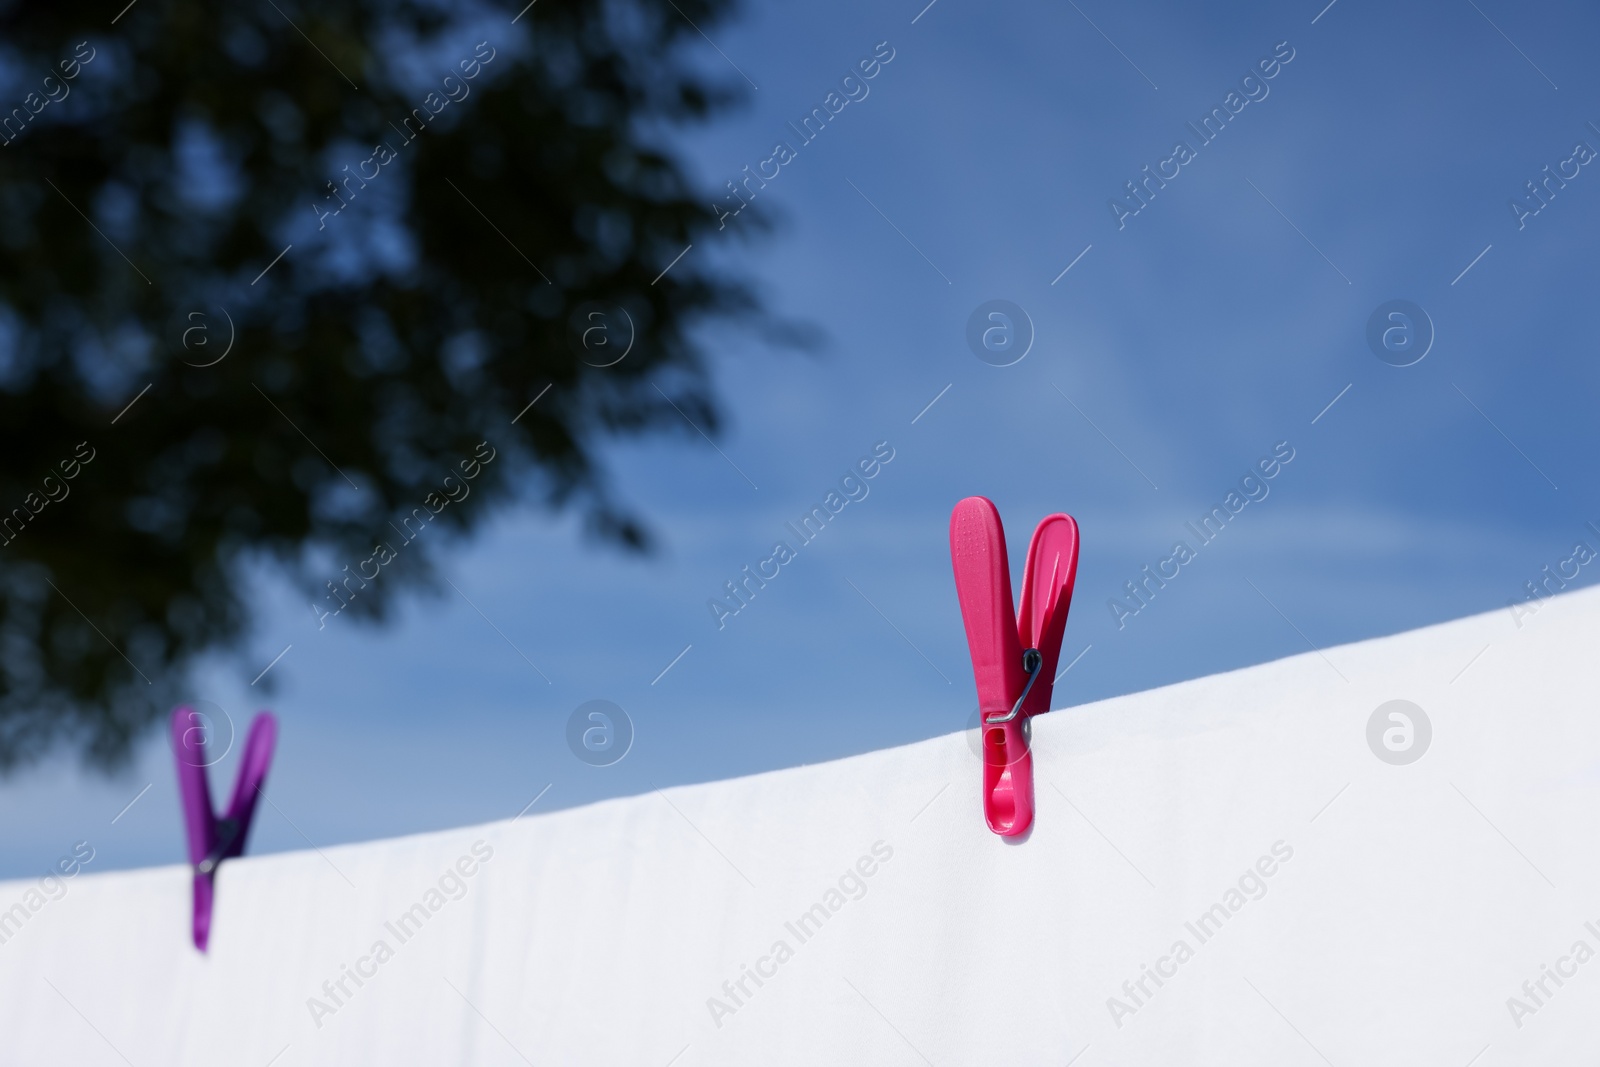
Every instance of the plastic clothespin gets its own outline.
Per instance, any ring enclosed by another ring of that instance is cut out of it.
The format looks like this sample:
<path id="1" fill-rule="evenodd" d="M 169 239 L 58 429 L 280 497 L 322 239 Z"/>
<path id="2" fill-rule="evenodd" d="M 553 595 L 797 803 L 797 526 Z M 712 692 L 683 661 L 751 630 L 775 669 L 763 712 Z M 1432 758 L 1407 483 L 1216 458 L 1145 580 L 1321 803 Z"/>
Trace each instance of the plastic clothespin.
<path id="1" fill-rule="evenodd" d="M 205 755 L 207 726 L 200 714 L 186 705 L 174 709 L 171 724 L 179 785 L 186 823 L 189 859 L 193 868 L 193 938 L 196 948 L 203 952 L 207 950 L 214 898 L 214 878 L 221 861 L 242 855 L 259 793 L 273 756 L 278 722 L 270 711 L 258 712 L 251 724 L 232 798 L 224 815 L 219 818 L 212 810 Z"/>
<path id="2" fill-rule="evenodd" d="M 1024 571 L 1019 618 L 1013 607 L 1011 580 L 1002 524 L 994 503 L 976 495 L 958 503 L 952 513 L 950 533 L 953 568 L 979 696 L 984 808 L 988 827 L 999 836 L 1021 835 L 1031 824 L 1034 808 L 1033 774 L 1027 718 L 1049 710 L 1054 679 L 1075 580 L 1080 535 L 1075 520 L 1063 513 L 1044 517 L 1033 534 Z"/>

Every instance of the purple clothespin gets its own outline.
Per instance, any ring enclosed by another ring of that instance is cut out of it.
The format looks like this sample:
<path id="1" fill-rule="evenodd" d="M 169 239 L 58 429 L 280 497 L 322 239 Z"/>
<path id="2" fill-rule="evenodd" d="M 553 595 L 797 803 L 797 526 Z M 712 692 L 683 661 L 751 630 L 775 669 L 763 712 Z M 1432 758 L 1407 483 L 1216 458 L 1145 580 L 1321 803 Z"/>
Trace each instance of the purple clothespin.
<path id="1" fill-rule="evenodd" d="M 215 873 L 222 860 L 242 855 L 260 789 L 270 765 L 275 745 L 277 724 L 271 712 L 262 710 L 252 721 L 232 799 L 221 819 L 213 813 L 206 770 L 205 745 L 206 727 L 201 715 L 186 705 L 174 709 L 171 723 L 177 771 L 186 824 L 189 858 L 194 870 L 193 891 L 193 937 L 196 948 L 203 952 L 207 950 L 213 905 Z"/>

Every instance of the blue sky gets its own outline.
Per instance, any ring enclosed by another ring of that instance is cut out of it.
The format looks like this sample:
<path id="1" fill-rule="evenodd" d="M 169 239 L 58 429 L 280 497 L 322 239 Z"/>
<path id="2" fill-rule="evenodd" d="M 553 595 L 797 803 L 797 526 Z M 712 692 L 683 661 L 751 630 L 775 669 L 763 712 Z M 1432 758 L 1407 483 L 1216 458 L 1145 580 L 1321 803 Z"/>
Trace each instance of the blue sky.
<path id="1" fill-rule="evenodd" d="M 584 544 L 576 523 L 528 509 L 500 512 L 447 556 L 445 596 L 411 600 L 392 629 L 326 626 L 268 574 L 250 664 L 209 664 L 193 695 L 223 707 L 241 732 L 255 707 L 271 702 L 283 729 L 251 851 L 294 849 L 511 817 L 544 791 L 530 812 L 831 758 L 963 729 L 975 700 L 948 556 L 949 509 L 966 494 L 998 503 L 1016 560 L 1041 516 L 1065 510 L 1081 523 L 1083 553 L 1062 662 L 1084 653 L 1054 691 L 1059 708 L 1460 616 L 1505 607 L 1581 539 L 1600 549 L 1593 404 L 1599 382 L 1592 320 L 1600 167 L 1571 161 L 1578 141 L 1600 150 L 1600 81 L 1589 52 L 1598 18 L 1575 2 L 1524 9 L 1493 0 L 1383 8 L 1358 0 L 1270 5 L 823 3 L 753 5 L 692 54 L 712 75 L 759 86 L 736 114 L 670 139 L 709 195 L 789 141 L 796 153 L 757 197 L 780 218 L 774 235 L 746 241 L 740 222 L 692 251 L 757 284 L 776 310 L 817 324 L 827 339 L 814 355 L 774 350 L 738 330 L 706 332 L 729 420 L 717 452 L 694 433 L 609 450 L 616 490 L 653 520 L 661 551 L 641 559 Z M 57 759 L 0 784 L 0 877 L 35 874 L 81 839 L 97 847 L 91 870 L 182 861 L 182 826 L 165 738 L 154 734 L 129 772 L 107 781 Z M 707 604 L 880 441 L 895 458 L 721 630 Z M 1294 458 L 1135 615 L 1118 621 L 1107 603 L 1158 561 L 1280 441 Z M 594 698 L 621 705 L 637 731 L 626 758 L 600 769 L 577 760 L 564 741 L 569 714 Z M 998 298 L 1023 308 L 1035 334 L 1026 358 L 1002 368 L 978 359 L 964 336 L 974 308 Z M 1398 298 L 1423 307 L 1435 334 L 1426 358 L 1401 368 L 1378 359 L 1366 338 L 1372 312 Z M 885 40 L 895 56 L 809 145 L 789 130 Z M 1194 155 L 1122 228 L 1109 202 L 1182 141 Z M 1548 167 L 1578 172 L 1521 223 L 1509 203 Z M 1233 91 L 1255 95 L 1208 145 L 1189 130 Z M 1263 84 L 1240 81 L 1276 49 L 1294 54 Z M 286 647 L 269 702 L 250 679 Z"/>

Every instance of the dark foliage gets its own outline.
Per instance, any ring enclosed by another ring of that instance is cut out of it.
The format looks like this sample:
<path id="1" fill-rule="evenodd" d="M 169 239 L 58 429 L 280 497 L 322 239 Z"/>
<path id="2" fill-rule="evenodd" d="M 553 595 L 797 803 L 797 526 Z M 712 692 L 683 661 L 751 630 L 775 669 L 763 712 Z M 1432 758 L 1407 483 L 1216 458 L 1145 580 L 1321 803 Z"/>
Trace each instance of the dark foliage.
<path id="1" fill-rule="evenodd" d="M 350 603 L 349 612 L 381 618 L 404 589 L 428 582 L 431 551 L 516 495 L 582 511 L 595 535 L 635 548 L 647 544 L 643 523 L 610 495 L 593 450 L 607 436 L 717 428 L 716 402 L 690 331 L 702 318 L 742 318 L 771 329 L 749 292 L 687 257 L 657 279 L 676 255 L 717 228 L 708 203 L 660 143 L 672 124 L 703 119 L 728 102 L 727 93 L 685 68 L 681 46 L 726 13 L 727 0 L 542 0 L 512 24 L 515 11 L 384 0 L 263 0 L 209 5 L 142 0 L 125 11 L 19 2 L 0 4 L 0 255 L 0 765 L 13 766 L 63 742 L 110 766 L 179 693 L 198 654 L 240 649 L 252 616 L 244 597 L 250 574 L 266 561 L 326 605 L 326 582 L 373 555 L 375 539 L 398 543 L 398 527 L 487 443 L 495 457 L 471 483 L 471 504 L 443 506 L 416 544 Z"/>

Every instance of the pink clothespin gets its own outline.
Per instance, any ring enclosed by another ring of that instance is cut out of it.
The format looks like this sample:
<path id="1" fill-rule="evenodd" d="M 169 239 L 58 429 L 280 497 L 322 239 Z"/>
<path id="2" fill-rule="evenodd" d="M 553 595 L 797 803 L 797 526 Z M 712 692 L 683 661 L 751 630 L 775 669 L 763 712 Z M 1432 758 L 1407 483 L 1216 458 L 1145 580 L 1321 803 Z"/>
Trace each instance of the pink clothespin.
<path id="1" fill-rule="evenodd" d="M 1025 724 L 1029 717 L 1049 710 L 1055 672 L 1074 585 L 1079 545 L 1078 526 L 1072 517 L 1059 513 L 1044 518 L 1034 532 L 1024 571 L 1020 613 L 1014 612 L 1006 546 L 999 512 L 988 498 L 973 496 L 959 502 L 952 513 L 950 533 L 953 567 L 979 697 L 985 819 L 993 832 L 1002 836 L 1018 836 L 1030 826 L 1034 809 L 1032 760 Z"/>
<path id="2" fill-rule="evenodd" d="M 206 767 L 205 721 L 191 708 L 183 705 L 174 710 L 171 723 L 178 778 L 186 825 L 189 858 L 193 868 L 193 938 L 196 948 L 203 952 L 207 949 L 213 907 L 215 871 L 223 860 L 242 855 L 261 786 L 272 760 L 278 723 L 270 711 L 258 712 L 251 724 L 232 798 L 221 819 L 212 810 Z"/>

